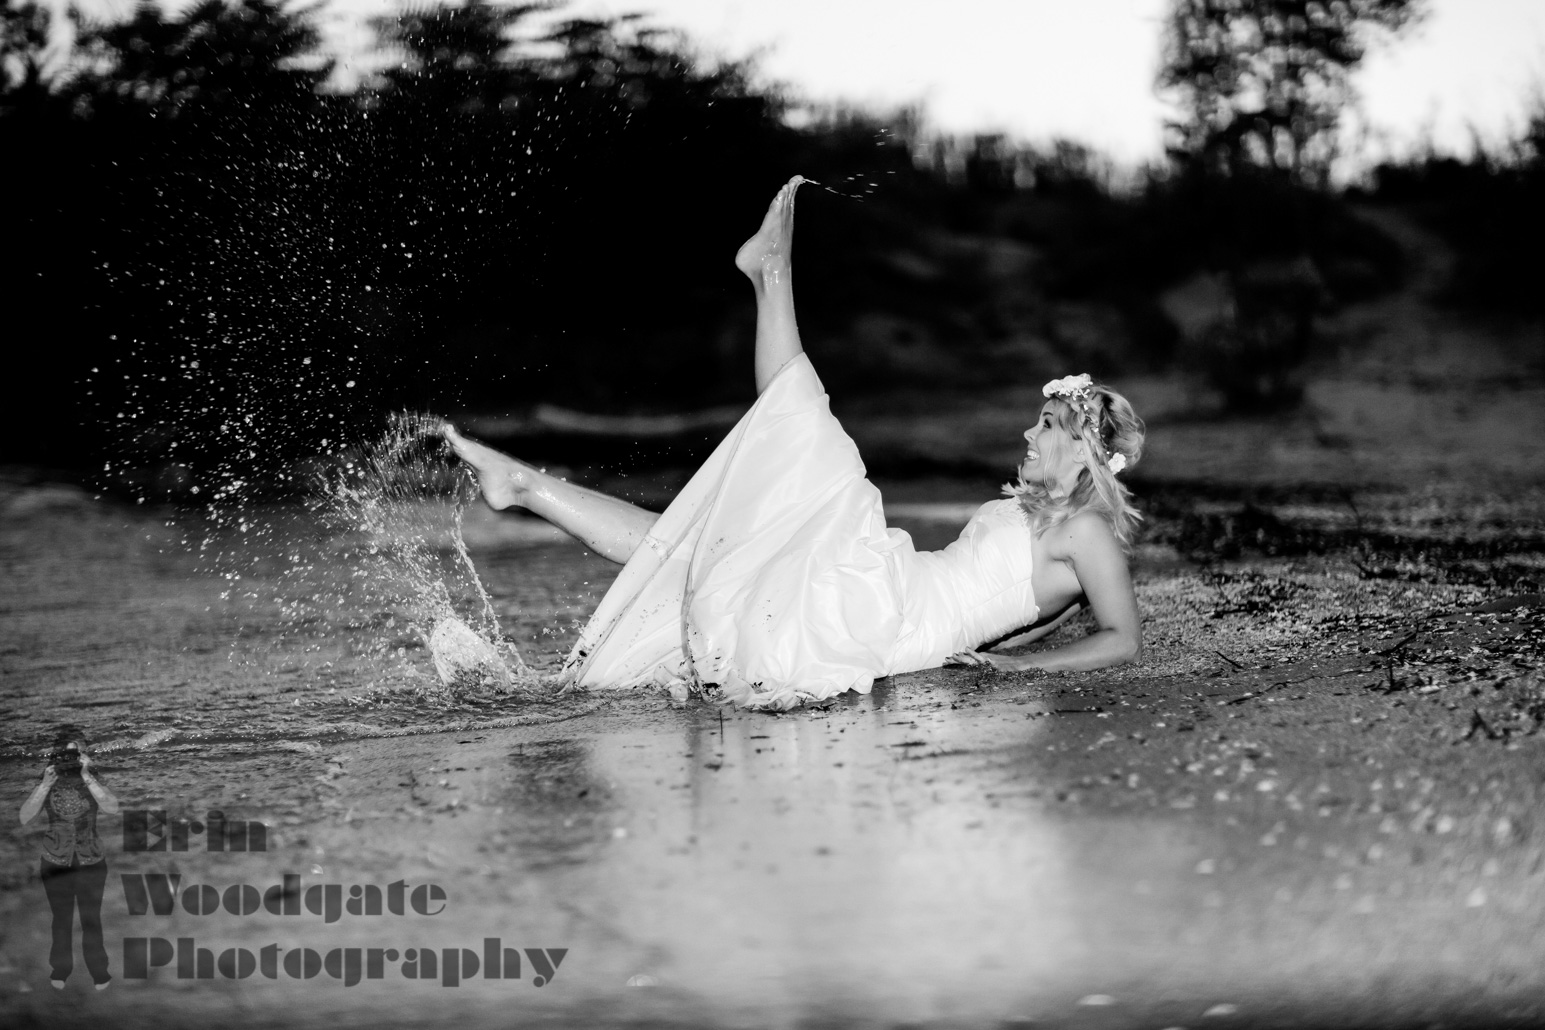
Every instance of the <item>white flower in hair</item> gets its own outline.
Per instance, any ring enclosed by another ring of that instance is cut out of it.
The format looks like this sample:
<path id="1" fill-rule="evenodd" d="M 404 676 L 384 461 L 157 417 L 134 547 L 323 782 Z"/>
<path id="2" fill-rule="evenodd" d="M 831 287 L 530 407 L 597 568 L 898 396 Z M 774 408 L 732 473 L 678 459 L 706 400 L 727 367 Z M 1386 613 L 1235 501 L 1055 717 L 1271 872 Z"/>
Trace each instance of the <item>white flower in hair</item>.
<path id="1" fill-rule="evenodd" d="M 1124 470 L 1127 466 L 1127 457 L 1118 451 L 1110 456 L 1107 464 L 1112 473 L 1118 473 Z"/>
<path id="2" fill-rule="evenodd" d="M 1092 390 L 1092 378 L 1086 373 L 1053 380 L 1043 386 L 1043 396 L 1048 398 L 1057 397 L 1069 398 L 1082 401 L 1088 399 Z"/>

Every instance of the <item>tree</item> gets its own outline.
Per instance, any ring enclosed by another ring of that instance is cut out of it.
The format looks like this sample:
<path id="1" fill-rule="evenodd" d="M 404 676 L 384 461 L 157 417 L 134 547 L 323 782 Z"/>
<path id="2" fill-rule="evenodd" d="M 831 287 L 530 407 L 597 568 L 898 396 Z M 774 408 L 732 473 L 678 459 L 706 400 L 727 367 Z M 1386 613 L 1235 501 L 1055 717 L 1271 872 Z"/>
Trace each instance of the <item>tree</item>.
<path id="1" fill-rule="evenodd" d="M 390 98 L 406 99 L 441 116 L 450 111 L 473 112 L 495 109 L 519 95 L 528 79 L 528 62 L 516 53 L 515 29 L 532 15 L 548 10 L 550 4 L 543 2 L 496 6 L 483 0 L 468 0 L 459 7 L 443 4 L 406 8 L 393 15 L 373 18 L 371 24 L 384 45 L 401 53 L 405 61 L 383 73 L 381 91 Z"/>
<path id="2" fill-rule="evenodd" d="M 0 113 L 32 108 L 46 101 L 49 92 L 44 55 L 50 32 L 50 13 L 35 3 L 14 3 L 10 0 L 0 0 Z"/>
<path id="3" fill-rule="evenodd" d="M 360 98 L 369 129 L 358 137 L 381 155 L 361 171 L 357 195 L 385 200 L 375 224 L 385 239 L 416 255 L 414 267 L 434 276 L 422 284 L 404 283 L 421 315 L 416 331 L 433 338 L 446 366 L 491 367 L 471 353 L 496 351 L 521 388 L 545 396 L 600 402 L 652 376 L 687 391 L 712 371 L 700 356 L 716 345 L 737 275 L 727 260 L 758 213 L 754 201 L 739 215 L 749 171 L 769 178 L 768 187 L 793 170 L 773 159 L 777 143 L 793 136 L 778 120 L 779 103 L 754 87 L 746 64 L 702 61 L 677 34 L 651 28 L 636 16 L 550 21 L 528 33 L 533 16 L 557 5 L 460 0 L 410 8 L 372 22 L 385 49 L 399 57 Z M 597 303 L 597 269 L 612 259 L 618 241 L 647 241 L 648 258 L 627 260 L 627 275 L 605 276 L 606 303 Z M 486 374 L 465 390 L 488 390 Z"/>
<path id="4" fill-rule="evenodd" d="M 1366 55 L 1369 33 L 1397 33 L 1418 17 L 1424 0 L 1172 0 L 1164 37 L 1160 88 L 1174 93 L 1182 118 L 1169 126 L 1173 136 L 1171 155 L 1182 163 L 1229 176 L 1250 168 L 1269 170 L 1304 185 L 1324 186 L 1336 151 L 1336 134 L 1341 114 L 1355 97 L 1348 78 Z"/>
<path id="5" fill-rule="evenodd" d="M 143 0 L 128 21 L 87 28 L 82 42 L 89 55 L 102 67 L 89 78 L 97 91 L 93 106 L 99 109 L 117 104 L 161 115 L 215 114 L 239 104 L 243 110 L 309 105 L 318 85 L 331 73 L 331 63 L 316 58 L 320 36 L 314 22 L 316 7 L 291 7 L 287 0 L 202 0 L 170 21 L 156 4 Z"/>

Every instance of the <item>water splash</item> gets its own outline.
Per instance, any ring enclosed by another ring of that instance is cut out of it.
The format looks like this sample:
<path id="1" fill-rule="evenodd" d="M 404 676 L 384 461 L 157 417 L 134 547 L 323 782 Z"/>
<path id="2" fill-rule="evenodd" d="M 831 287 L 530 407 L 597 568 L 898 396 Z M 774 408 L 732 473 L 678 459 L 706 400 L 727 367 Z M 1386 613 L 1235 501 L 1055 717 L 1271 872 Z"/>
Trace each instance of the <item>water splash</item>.
<path id="1" fill-rule="evenodd" d="M 849 175 L 842 178 L 837 186 L 800 176 L 801 185 L 814 187 L 843 198 L 857 201 L 861 203 L 876 192 L 878 184 L 864 179 L 862 175 Z"/>
<path id="2" fill-rule="evenodd" d="M 479 688 L 506 691 L 536 679 L 514 646 L 502 636 L 493 600 L 478 576 L 462 535 L 462 513 L 476 496 L 476 485 L 468 468 L 454 460 L 442 434 L 443 420 L 435 416 L 406 412 L 390 415 L 384 435 L 347 453 L 321 476 L 320 513 L 327 524 L 356 536 L 359 571 L 376 593 L 393 597 L 428 650 L 441 685 L 453 694 Z"/>

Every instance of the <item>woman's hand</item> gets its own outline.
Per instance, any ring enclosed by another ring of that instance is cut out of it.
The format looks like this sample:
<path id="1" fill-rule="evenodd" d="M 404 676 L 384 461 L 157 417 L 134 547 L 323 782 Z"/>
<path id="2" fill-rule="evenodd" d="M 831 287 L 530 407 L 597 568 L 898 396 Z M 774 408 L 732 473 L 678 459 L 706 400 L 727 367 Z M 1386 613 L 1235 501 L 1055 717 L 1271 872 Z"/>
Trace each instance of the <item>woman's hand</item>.
<path id="1" fill-rule="evenodd" d="M 57 771 L 52 764 L 47 764 L 44 769 L 40 786 L 44 788 L 51 788 L 58 779 L 58 775 Z"/>
<path id="2" fill-rule="evenodd" d="M 969 650 L 965 650 L 954 654 L 945 659 L 945 666 L 978 667 L 987 667 L 1003 671 L 1021 671 L 1027 667 L 1019 658 Z"/>
<path id="3" fill-rule="evenodd" d="M 87 777 L 90 773 L 90 768 L 93 762 L 85 752 L 79 752 L 79 758 L 81 769 L 81 774 L 83 778 Z"/>
<path id="4" fill-rule="evenodd" d="M 1137 659 L 1141 653 L 1141 620 L 1125 556 L 1108 523 L 1097 513 L 1085 511 L 1043 535 L 1041 556 L 1072 566 L 1078 586 L 1097 626 L 1096 631 L 1060 646 L 1020 656 L 1017 667 L 1048 671 L 1088 671 L 1107 668 Z"/>

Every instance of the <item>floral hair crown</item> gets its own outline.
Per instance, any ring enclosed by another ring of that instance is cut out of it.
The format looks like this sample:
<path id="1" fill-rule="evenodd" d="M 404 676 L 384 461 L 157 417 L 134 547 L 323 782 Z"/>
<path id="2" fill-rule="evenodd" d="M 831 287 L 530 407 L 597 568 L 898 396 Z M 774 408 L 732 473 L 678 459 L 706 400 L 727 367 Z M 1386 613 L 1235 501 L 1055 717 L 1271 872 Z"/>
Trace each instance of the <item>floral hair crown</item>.
<path id="1" fill-rule="evenodd" d="M 1096 418 L 1091 406 L 1093 398 L 1093 384 L 1090 376 L 1086 373 L 1052 380 L 1043 386 L 1043 395 L 1048 398 L 1059 398 L 1079 411 L 1081 421 L 1088 434 L 1103 445 Z M 1117 450 L 1108 454 L 1106 464 L 1114 475 L 1127 467 L 1127 457 Z"/>

